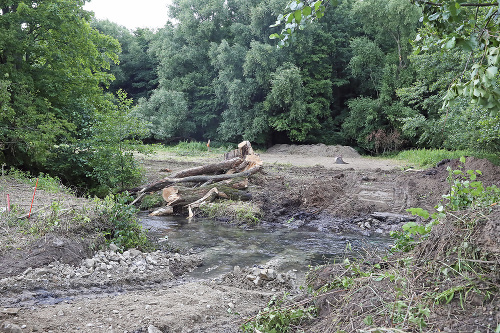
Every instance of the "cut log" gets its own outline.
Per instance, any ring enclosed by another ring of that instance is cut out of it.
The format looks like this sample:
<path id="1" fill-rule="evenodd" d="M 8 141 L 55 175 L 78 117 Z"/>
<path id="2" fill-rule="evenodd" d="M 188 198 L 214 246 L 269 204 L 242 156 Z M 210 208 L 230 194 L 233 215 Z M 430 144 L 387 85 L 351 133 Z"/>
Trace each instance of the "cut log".
<path id="1" fill-rule="evenodd" d="M 138 192 L 140 193 L 157 191 L 163 188 L 177 183 L 190 182 L 196 182 L 200 183 L 210 181 L 214 182 L 241 177 L 247 177 L 255 173 L 261 169 L 261 166 L 257 166 L 253 168 L 242 172 L 232 174 L 210 175 L 200 175 L 181 178 L 172 178 L 168 177 L 161 180 L 155 183 L 148 185 Z"/>
<path id="2" fill-rule="evenodd" d="M 231 159 L 236 157 L 243 158 L 248 155 L 254 155 L 254 152 L 249 141 L 242 141 L 238 146 L 238 148 L 225 154 L 224 155 L 224 159 L 227 160 Z"/>
<path id="3" fill-rule="evenodd" d="M 246 157 L 244 161 L 234 169 L 234 172 L 240 172 L 248 170 L 254 167 L 259 166 L 259 167 L 263 165 L 263 162 L 258 155 L 253 154 L 245 156 Z"/>
<path id="4" fill-rule="evenodd" d="M 193 208 L 197 208 L 202 204 L 204 203 L 213 201 L 218 195 L 219 197 L 219 191 L 214 187 L 201 198 L 198 200 L 187 205 L 188 210 L 189 214 L 188 217 L 190 218 L 194 216 L 194 214 L 192 210 Z"/>
<path id="5" fill-rule="evenodd" d="M 149 216 L 161 216 L 172 215 L 173 213 L 173 207 L 169 206 L 165 206 L 156 210 L 149 214 Z"/>
<path id="6" fill-rule="evenodd" d="M 226 199 L 247 201 L 251 199 L 251 195 L 247 192 L 236 189 L 223 183 L 210 184 L 212 185 L 197 188 L 193 188 L 180 186 L 173 186 L 167 187 L 162 190 L 162 195 L 168 206 L 185 206 L 197 201 L 215 188 L 217 188 L 218 196 Z"/>
<path id="7" fill-rule="evenodd" d="M 243 162 L 244 162 L 244 159 L 237 157 L 232 159 L 231 159 L 220 162 L 182 170 L 176 173 L 172 174 L 169 178 L 181 178 L 199 175 L 203 175 L 219 173 L 225 173 L 230 170 L 235 168 Z"/>

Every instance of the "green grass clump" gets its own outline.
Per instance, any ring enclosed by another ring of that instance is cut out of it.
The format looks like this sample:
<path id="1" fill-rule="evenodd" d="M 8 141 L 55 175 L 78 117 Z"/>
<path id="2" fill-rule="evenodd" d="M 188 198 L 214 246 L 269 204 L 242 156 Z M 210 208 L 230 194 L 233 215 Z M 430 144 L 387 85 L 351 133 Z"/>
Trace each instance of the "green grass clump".
<path id="1" fill-rule="evenodd" d="M 210 143 L 210 152 L 207 146 L 207 142 L 187 141 L 183 141 L 173 146 L 164 146 L 158 150 L 162 150 L 182 156 L 198 156 L 223 154 L 229 151 L 237 148 L 236 146 L 232 147 L 228 144 L 226 145 L 221 143 L 213 142 Z"/>
<path id="2" fill-rule="evenodd" d="M 290 332 L 299 325 L 312 319 L 317 316 L 317 309 L 313 305 L 305 304 L 293 304 L 285 306 L 287 299 L 287 295 L 285 294 L 282 299 L 277 299 L 276 294 L 272 297 L 267 306 L 254 317 L 248 320 L 239 327 L 244 332 L 256 332 L 283 333 Z M 295 332 L 300 332 L 299 330 L 293 330 Z"/>
<path id="3" fill-rule="evenodd" d="M 47 174 L 41 172 L 38 177 L 34 177 L 27 172 L 22 171 L 17 169 L 10 169 L 7 175 L 13 178 L 22 183 L 34 186 L 37 184 L 37 189 L 46 191 L 52 193 L 65 193 L 72 194 L 71 190 L 63 185 L 61 181 L 58 177 L 53 177 Z M 36 183 L 38 178 L 38 184 Z"/>
<path id="4" fill-rule="evenodd" d="M 138 209 L 134 206 L 127 204 L 133 199 L 125 193 L 121 195 L 109 195 L 103 200 L 97 200 L 99 213 L 102 220 L 102 224 L 105 226 L 102 231 L 108 242 L 116 245 L 122 250 L 133 248 L 139 249 L 143 251 L 149 251 L 154 249 L 153 245 L 148 239 L 145 231 L 138 221 L 136 216 Z"/>
<path id="5" fill-rule="evenodd" d="M 201 212 L 206 216 L 210 218 L 214 218 L 227 217 L 233 221 L 237 223 L 252 224 L 257 224 L 260 222 L 261 212 L 258 207 L 250 202 L 245 202 L 229 200 L 226 200 L 218 202 L 210 203 L 200 206 Z"/>
<path id="6" fill-rule="evenodd" d="M 146 195 L 141 201 L 139 208 L 142 210 L 145 210 L 160 206 L 165 203 L 165 202 L 161 194 L 156 193 L 154 194 Z"/>
<path id="7" fill-rule="evenodd" d="M 413 150 L 410 150 L 399 152 L 394 158 L 398 160 L 406 160 L 410 164 L 423 168 L 432 167 L 444 159 L 458 159 L 462 156 L 473 156 L 479 158 L 485 158 L 492 162 L 492 163 L 496 165 L 500 165 L 500 158 L 493 154 L 477 152 L 468 151 L 464 150 L 450 151 L 443 149 L 417 149 Z"/>

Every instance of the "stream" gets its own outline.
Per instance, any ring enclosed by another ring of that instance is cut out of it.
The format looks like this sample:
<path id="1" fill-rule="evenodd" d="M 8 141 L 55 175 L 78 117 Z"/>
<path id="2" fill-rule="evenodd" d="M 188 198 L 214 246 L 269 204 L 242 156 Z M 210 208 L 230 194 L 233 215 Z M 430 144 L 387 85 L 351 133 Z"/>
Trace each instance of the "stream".
<path id="1" fill-rule="evenodd" d="M 392 239 L 387 236 L 374 236 L 368 237 L 358 234 L 341 234 L 319 231 L 309 228 L 290 228 L 281 225 L 265 226 L 256 226 L 250 229 L 245 229 L 235 226 L 208 219 L 196 218 L 190 221 L 183 217 L 150 217 L 145 214 L 140 216 L 141 223 L 151 234 L 175 248 L 186 249 L 203 256 L 203 265 L 189 274 L 191 278 L 198 279 L 215 278 L 225 273 L 232 271 L 235 266 L 245 267 L 260 266 L 267 264 L 283 272 L 293 270 L 304 273 L 311 266 L 342 261 L 345 257 L 349 258 L 365 256 L 383 252 L 390 246 Z"/>

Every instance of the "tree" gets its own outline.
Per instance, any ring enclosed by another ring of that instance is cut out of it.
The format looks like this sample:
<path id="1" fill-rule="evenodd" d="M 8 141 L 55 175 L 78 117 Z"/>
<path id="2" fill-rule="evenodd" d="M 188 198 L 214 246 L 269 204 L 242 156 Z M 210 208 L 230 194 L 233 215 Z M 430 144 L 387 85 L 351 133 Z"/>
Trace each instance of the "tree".
<path id="1" fill-rule="evenodd" d="M 424 27 L 417 38 L 417 51 L 427 51 L 435 45 L 446 51 L 456 48 L 469 52 L 469 60 L 461 73 L 450 87 L 445 97 L 445 107 L 450 105 L 456 101 L 458 96 L 466 96 L 472 104 L 478 105 L 488 109 L 495 115 L 500 111 L 500 88 L 498 84 L 498 69 L 500 61 L 500 42 L 498 38 L 500 21 L 499 3 L 485 0 L 478 0 L 473 2 L 445 0 L 438 2 L 415 0 L 414 2 L 422 7 Z"/>
<path id="2" fill-rule="evenodd" d="M 188 107 L 183 93 L 175 91 L 168 91 L 164 89 L 156 89 L 149 99 L 142 98 L 134 111 L 134 116 L 147 122 L 147 126 L 152 137 L 157 140 L 166 140 L 175 137 L 188 138 L 190 133 L 195 132 L 195 124 L 188 120 Z"/>
<path id="3" fill-rule="evenodd" d="M 35 172 L 41 171 L 57 176 L 67 183 L 88 189 L 93 193 L 105 194 L 112 188 L 129 185 L 141 175 L 131 156 L 131 140 L 142 134 L 140 123 L 129 116 L 130 101 L 120 91 L 117 98 L 102 91 L 114 78 L 109 72 L 111 63 L 117 63 L 120 46 L 117 40 L 101 33 L 90 26 L 91 14 L 81 9 L 85 1 L 63 0 L 21 1 L 12 0 L 1 6 L 0 25 L 0 94 L 0 160 L 12 166 Z"/>
<path id="4" fill-rule="evenodd" d="M 3 80 L 2 89 L 2 110 L 8 110 L 0 115 L 0 136 L 2 155 L 10 164 L 34 169 L 42 167 L 44 162 L 53 153 L 52 146 L 58 142 L 69 140 L 81 131 L 86 132 L 87 125 L 92 117 L 93 108 L 97 107 L 102 95 L 101 84 L 108 85 L 113 76 L 105 72 L 109 67 L 109 60 L 118 62 L 117 53 L 119 49 L 118 42 L 112 38 L 101 34 L 88 24 L 89 14 L 82 9 L 84 1 L 55 0 L 33 1 L 28 2 L 12 0 L 2 6 L 0 18 L 0 76 Z"/>
<path id="5" fill-rule="evenodd" d="M 156 70 L 158 63 L 152 52 L 150 52 L 150 48 L 154 35 L 153 31 L 146 29 L 137 29 L 132 33 L 127 28 L 111 22 L 107 20 L 94 20 L 91 25 L 102 33 L 117 39 L 121 46 L 121 52 L 119 55 L 119 64 L 110 63 L 111 72 L 116 79 L 110 83 L 108 90 L 114 94 L 121 89 L 127 92 L 128 96 L 136 102 L 143 97 L 149 97 L 158 84 L 158 79 Z"/>

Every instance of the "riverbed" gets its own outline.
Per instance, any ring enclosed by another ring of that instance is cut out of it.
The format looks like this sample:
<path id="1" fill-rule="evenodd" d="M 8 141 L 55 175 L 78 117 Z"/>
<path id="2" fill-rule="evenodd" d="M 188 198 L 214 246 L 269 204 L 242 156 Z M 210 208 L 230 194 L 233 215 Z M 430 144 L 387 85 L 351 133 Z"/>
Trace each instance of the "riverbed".
<path id="1" fill-rule="evenodd" d="M 196 279 L 214 278 L 233 270 L 235 266 L 245 267 L 262 266 L 270 267 L 283 271 L 293 270 L 302 273 L 308 270 L 309 266 L 313 266 L 336 262 L 349 258 L 362 257 L 375 253 L 380 254 L 385 252 L 389 248 L 392 241 L 388 236 L 376 235 L 369 237 L 353 233 L 336 233 L 305 227 L 297 228 L 285 225 L 257 225 L 250 227 L 244 227 L 204 218 L 187 219 L 183 217 L 170 216 L 166 217 L 151 217 L 141 213 L 140 219 L 144 228 L 161 242 L 168 242 L 168 246 L 200 255 L 203 259 L 203 265 L 191 272 L 189 276 Z"/>

